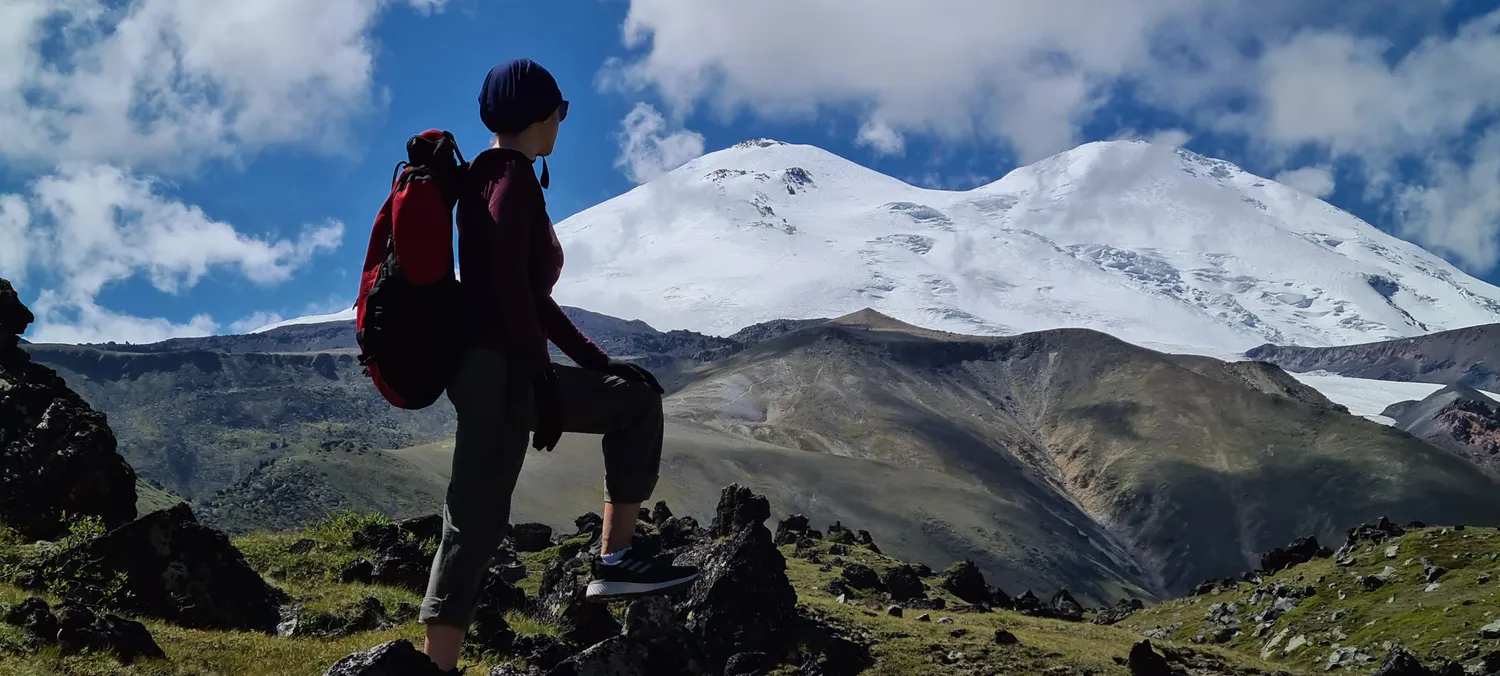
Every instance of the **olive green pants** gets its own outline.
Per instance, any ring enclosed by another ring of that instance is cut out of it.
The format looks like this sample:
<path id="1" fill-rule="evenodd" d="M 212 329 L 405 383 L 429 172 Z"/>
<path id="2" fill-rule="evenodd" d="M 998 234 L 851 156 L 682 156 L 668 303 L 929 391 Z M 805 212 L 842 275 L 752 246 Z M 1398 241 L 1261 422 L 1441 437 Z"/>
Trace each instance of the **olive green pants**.
<path id="1" fill-rule="evenodd" d="M 447 394 L 457 413 L 457 427 L 450 480 L 443 509 L 444 526 L 420 614 L 421 621 L 442 623 L 466 628 L 472 621 L 484 574 L 508 530 L 511 501 L 529 444 L 536 417 L 531 384 L 510 378 L 504 353 L 482 348 L 468 348 Z M 564 407 L 564 432 L 603 435 L 606 502 L 640 503 L 650 498 L 657 481 L 663 437 L 662 398 L 648 386 L 604 373 L 556 364 L 559 389 Z"/>

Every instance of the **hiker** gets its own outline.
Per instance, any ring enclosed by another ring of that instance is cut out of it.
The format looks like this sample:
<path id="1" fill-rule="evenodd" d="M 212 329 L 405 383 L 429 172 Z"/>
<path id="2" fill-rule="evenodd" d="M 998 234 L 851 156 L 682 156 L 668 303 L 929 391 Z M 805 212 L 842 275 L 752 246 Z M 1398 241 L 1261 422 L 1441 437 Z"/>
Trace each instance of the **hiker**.
<path id="1" fill-rule="evenodd" d="M 563 432 L 603 435 L 605 500 L 601 548 L 593 564 L 586 598 L 599 602 L 680 590 L 697 577 L 698 570 L 643 555 L 630 548 L 641 504 L 651 496 L 657 481 L 663 436 L 662 389 L 653 375 L 640 366 L 612 359 L 573 324 L 550 294 L 563 265 L 563 253 L 546 211 L 543 190 L 550 182 L 544 158 L 540 181 L 532 168 L 535 158 L 549 156 L 569 107 L 549 71 L 529 59 L 515 59 L 492 68 L 479 95 L 480 118 L 494 136 L 490 147 L 472 159 L 456 216 L 467 343 L 447 392 L 458 418 L 451 476 L 443 512 L 444 528 L 419 616 L 426 627 L 425 651 L 440 669 L 455 670 L 464 634 L 472 620 L 485 571 L 509 526 L 510 502 L 527 450 L 528 432 L 534 449 L 552 451 Z M 547 346 L 549 339 L 580 367 L 551 364 Z"/>

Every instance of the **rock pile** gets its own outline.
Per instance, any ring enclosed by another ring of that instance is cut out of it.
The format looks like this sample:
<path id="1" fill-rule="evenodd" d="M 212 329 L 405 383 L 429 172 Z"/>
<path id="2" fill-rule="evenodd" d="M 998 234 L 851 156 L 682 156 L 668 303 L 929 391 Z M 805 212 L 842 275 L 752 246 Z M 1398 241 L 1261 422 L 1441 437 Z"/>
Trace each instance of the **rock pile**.
<path id="1" fill-rule="evenodd" d="M 63 600 L 54 610 L 41 598 L 31 597 L 13 606 L 4 613 L 4 622 L 23 629 L 23 648 L 33 652 L 46 646 L 56 646 L 60 654 L 67 655 L 83 652 L 107 652 L 113 654 L 122 664 L 130 664 L 139 658 L 164 659 L 166 655 L 143 624 L 112 614 L 100 615 L 84 605 L 72 600 Z"/>

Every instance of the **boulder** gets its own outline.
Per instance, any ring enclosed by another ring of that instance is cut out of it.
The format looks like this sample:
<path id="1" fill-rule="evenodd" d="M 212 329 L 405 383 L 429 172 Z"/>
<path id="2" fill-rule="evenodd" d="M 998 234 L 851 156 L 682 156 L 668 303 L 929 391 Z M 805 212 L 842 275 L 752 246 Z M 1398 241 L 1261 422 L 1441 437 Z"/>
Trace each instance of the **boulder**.
<path id="1" fill-rule="evenodd" d="M 502 568 L 492 567 L 487 573 L 479 595 L 473 622 L 465 640 L 484 651 L 509 652 L 516 636 L 504 616 L 512 610 L 524 610 L 528 608 L 526 593 L 505 579 Z"/>
<path id="2" fill-rule="evenodd" d="M 807 537 L 810 523 L 806 516 L 795 514 L 783 519 L 778 523 L 775 535 L 775 542 L 779 545 L 794 544 Z"/>
<path id="3" fill-rule="evenodd" d="M 755 494 L 748 488 L 732 484 L 723 489 L 714 517 L 709 528 L 710 534 L 715 537 L 727 537 L 755 526 L 761 526 L 770 516 L 769 502 L 764 496 Z"/>
<path id="4" fill-rule="evenodd" d="M 372 578 L 374 583 L 402 588 L 417 593 L 424 593 L 428 582 L 432 557 L 425 555 L 417 545 L 409 541 L 399 540 L 395 544 L 377 551 L 372 566 Z"/>
<path id="5" fill-rule="evenodd" d="M 969 559 L 951 566 L 944 574 L 942 586 L 945 590 L 967 603 L 974 604 L 989 604 L 993 599 L 993 594 L 982 573 L 974 562 Z"/>
<path id="6" fill-rule="evenodd" d="M 1061 589 L 1052 598 L 1050 603 L 1051 617 L 1067 621 L 1082 621 L 1084 608 L 1070 593 L 1067 589 Z"/>
<path id="7" fill-rule="evenodd" d="M 998 645 L 1014 645 L 1020 643 L 1016 636 L 1007 630 L 1001 628 L 995 630 L 994 637 L 994 642 Z"/>
<path id="8" fill-rule="evenodd" d="M 83 516 L 97 516 L 107 529 L 121 526 L 136 518 L 135 472 L 117 451 L 117 443 L 104 415 L 87 405 L 53 370 L 32 361 L 27 353 L 18 347 L 18 336 L 34 318 L 7 280 L 0 279 L 0 426 L 0 521 L 30 540 L 53 540 L 68 532 L 68 520 Z"/>
<path id="9" fill-rule="evenodd" d="M 664 550 L 673 550 L 693 544 L 702 534 L 696 520 L 690 517 L 671 517 L 657 525 L 660 538 L 660 548 Z"/>
<path id="10" fill-rule="evenodd" d="M 1126 662 L 1132 676 L 1175 676 L 1174 672 L 1166 658 L 1155 652 L 1149 640 L 1145 640 L 1133 645 Z"/>
<path id="11" fill-rule="evenodd" d="M 340 659 L 325 672 L 323 676 L 444 676 L 442 672 L 421 652 L 406 639 L 395 639 L 371 648 L 353 653 Z"/>
<path id="12" fill-rule="evenodd" d="M 112 654 L 123 664 L 130 664 L 139 658 L 164 659 L 166 655 L 143 624 L 111 614 L 98 615 L 91 609 L 73 600 L 64 600 L 57 606 L 55 614 L 43 599 L 31 597 L 9 609 L 4 618 L 5 622 L 23 629 L 24 649 L 35 650 L 45 646 L 55 645 L 62 656 L 86 652 L 106 652 Z"/>
<path id="13" fill-rule="evenodd" d="M 393 524 L 374 523 L 365 525 L 350 534 L 350 547 L 357 550 L 383 550 L 394 546 L 404 539 L 402 530 Z"/>
<path id="14" fill-rule="evenodd" d="M 1144 609 L 1144 603 L 1138 599 L 1120 599 L 1111 607 L 1100 612 L 1092 619 L 1092 623 L 1106 626 L 1115 624 L 1127 618 L 1136 612 Z"/>
<path id="15" fill-rule="evenodd" d="M 347 605 L 335 612 L 321 611 L 307 611 L 297 606 L 286 610 L 276 632 L 283 637 L 315 636 L 325 638 L 337 638 L 360 632 L 388 628 L 395 624 L 395 620 L 388 615 L 383 603 L 375 596 L 366 596 L 355 602 Z"/>
<path id="16" fill-rule="evenodd" d="M 882 586 L 880 577 L 876 574 L 874 570 L 862 564 L 854 562 L 849 562 L 842 567 L 841 577 L 852 587 L 856 589 L 877 589 Z"/>
<path id="17" fill-rule="evenodd" d="M 1431 672 L 1409 651 L 1400 645 L 1391 648 L 1378 668 L 1370 676 L 1431 676 Z"/>
<path id="18" fill-rule="evenodd" d="M 549 569 L 539 590 L 540 599 L 537 604 L 542 612 L 565 628 L 562 638 L 567 642 L 585 646 L 589 646 L 619 634 L 622 628 L 610 613 L 606 605 L 587 601 L 585 597 L 587 582 L 561 561 L 557 561 Z"/>
<path id="19" fill-rule="evenodd" d="M 1314 536 L 1297 538 L 1290 545 L 1273 549 L 1263 555 L 1261 561 L 1261 569 L 1267 574 L 1272 574 L 1288 568 L 1320 558 L 1326 558 L 1333 555 L 1332 551 L 1320 545 Z"/>
<path id="20" fill-rule="evenodd" d="M 902 603 L 925 597 L 925 587 L 915 568 L 904 564 L 890 568 L 880 580 L 894 601 Z"/>
<path id="21" fill-rule="evenodd" d="M 516 552 L 537 552 L 542 551 L 552 546 L 552 538 L 553 532 L 551 527 L 540 523 L 520 523 L 512 526 L 511 534 L 514 539 Z"/>
<path id="22" fill-rule="evenodd" d="M 374 569 L 372 564 L 364 558 L 357 558 L 344 565 L 339 574 L 339 582 L 348 583 L 373 584 Z"/>
<path id="23" fill-rule="evenodd" d="M 665 501 L 657 501 L 654 507 L 651 522 L 659 526 L 663 524 L 674 516 L 672 512 Z"/>
<path id="24" fill-rule="evenodd" d="M 396 522 L 395 526 L 411 540 L 419 543 L 429 540 L 440 541 L 442 536 L 443 520 L 442 516 L 434 514 L 406 519 Z"/>
<path id="25" fill-rule="evenodd" d="M 68 596 L 138 614 L 165 619 L 189 628 L 250 630 L 271 633 L 277 629 L 280 605 L 288 599 L 285 593 L 267 584 L 248 564 L 224 533 L 199 524 L 188 506 L 184 503 L 147 515 L 138 520 L 55 554 L 43 567 L 49 571 L 49 578 L 27 580 L 35 586 L 65 584 Z"/>
<path id="26" fill-rule="evenodd" d="M 864 672 L 875 664 L 870 650 L 873 641 L 864 631 L 853 625 L 829 615 L 805 609 L 799 619 L 797 630 L 798 648 L 791 658 L 793 663 L 800 663 L 798 674 L 809 676 L 855 676 Z M 767 672 L 761 671 L 752 673 L 763 674 Z"/>
<path id="27" fill-rule="evenodd" d="M 581 535 L 587 534 L 597 539 L 602 533 L 603 520 L 601 516 L 596 513 L 590 512 L 577 517 L 574 521 L 576 529 L 576 534 Z"/>
<path id="28" fill-rule="evenodd" d="M 772 534 L 762 523 L 770 514 L 764 497 L 749 495 L 747 489 L 731 486 L 724 491 L 715 523 L 722 529 L 727 525 L 734 534 L 729 541 L 708 543 L 677 557 L 677 564 L 699 566 L 700 574 L 687 599 L 679 605 L 679 612 L 687 617 L 686 627 L 691 637 L 701 648 L 715 670 L 722 669 L 733 655 L 748 652 L 762 652 L 773 655 L 783 654 L 791 638 L 791 629 L 796 617 L 796 593 L 787 577 L 785 559 L 774 544 Z"/>

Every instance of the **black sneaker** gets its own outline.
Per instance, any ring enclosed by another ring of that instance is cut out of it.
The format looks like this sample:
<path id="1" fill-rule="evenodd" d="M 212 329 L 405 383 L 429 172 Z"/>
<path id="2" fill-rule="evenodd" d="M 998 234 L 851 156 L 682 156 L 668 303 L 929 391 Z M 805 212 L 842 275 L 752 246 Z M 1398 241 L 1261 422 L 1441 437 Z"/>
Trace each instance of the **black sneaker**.
<path id="1" fill-rule="evenodd" d="M 678 566 L 640 554 L 633 549 L 627 551 L 624 556 L 616 565 L 606 565 L 596 558 L 592 564 L 592 575 L 586 591 L 586 600 L 598 602 L 667 594 L 687 588 L 699 575 L 698 568 Z"/>

